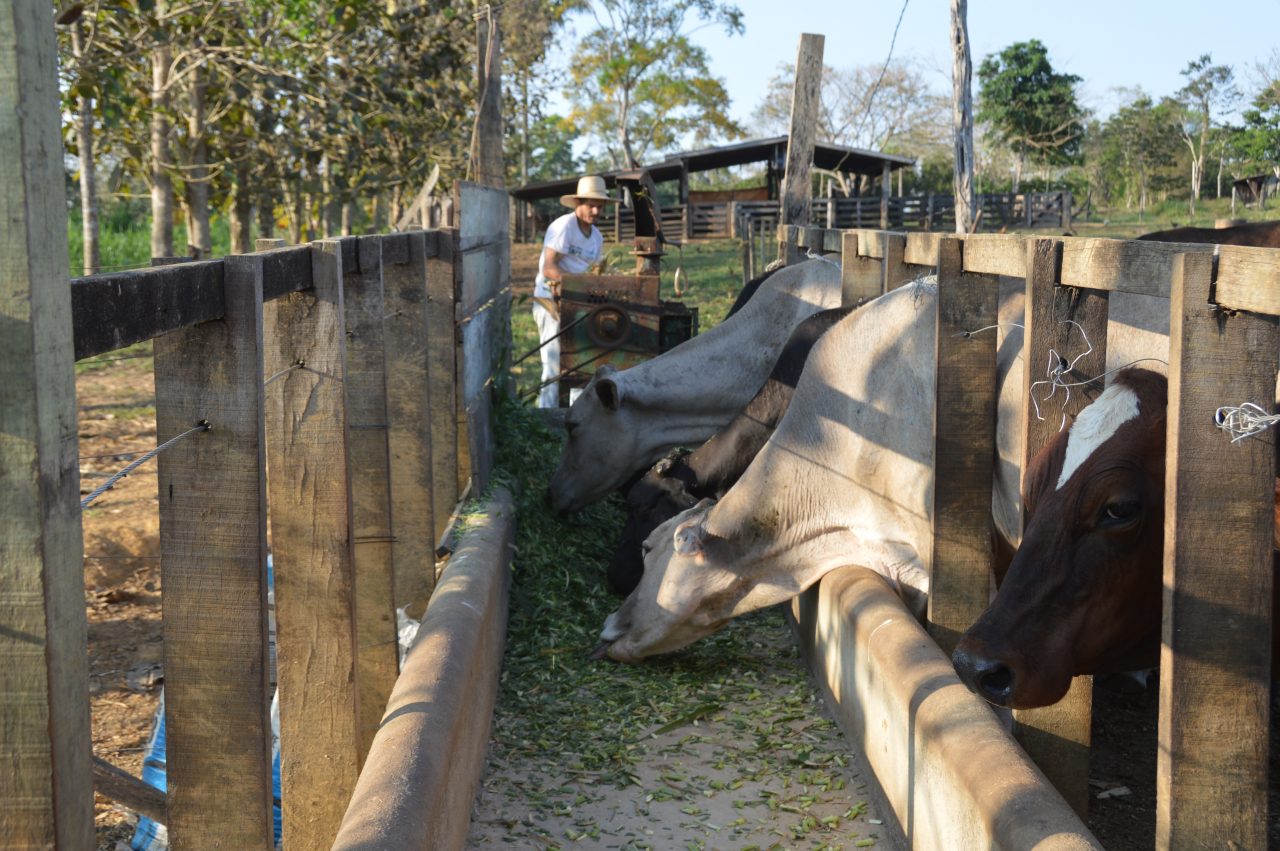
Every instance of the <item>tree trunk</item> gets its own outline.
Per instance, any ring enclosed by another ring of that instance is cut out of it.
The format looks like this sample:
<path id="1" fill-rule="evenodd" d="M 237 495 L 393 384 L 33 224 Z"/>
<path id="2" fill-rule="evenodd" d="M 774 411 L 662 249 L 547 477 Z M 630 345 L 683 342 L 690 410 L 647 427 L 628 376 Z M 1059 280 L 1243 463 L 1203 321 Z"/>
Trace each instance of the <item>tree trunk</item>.
<path id="1" fill-rule="evenodd" d="M 233 196 L 230 211 L 230 250 L 232 254 L 246 254 L 253 250 L 251 240 L 252 195 L 249 185 L 249 170 L 247 165 L 242 164 L 237 166 L 234 172 Z"/>
<path id="2" fill-rule="evenodd" d="M 349 200 L 345 200 L 341 206 L 341 235 L 348 236 L 352 235 L 353 213 L 353 203 Z"/>
<path id="3" fill-rule="evenodd" d="M 1025 152 L 1019 148 L 1015 162 L 1015 166 L 1012 184 L 1012 193 L 1016 195 L 1020 192 L 1021 178 L 1024 166 L 1025 156 Z"/>
<path id="4" fill-rule="evenodd" d="M 98 271 L 101 265 L 96 188 L 92 101 L 89 97 L 82 94 L 78 97 L 77 141 L 80 163 L 80 193 L 82 213 L 83 275 L 90 275 Z M 72 29 L 72 46 L 78 69 L 83 70 L 85 66 L 83 20 L 77 20 Z"/>
<path id="5" fill-rule="evenodd" d="M 967 0 L 951 0 L 951 38 L 953 50 L 953 123 L 955 160 L 953 181 L 955 204 L 956 232 L 963 234 L 973 232 L 976 201 L 973 185 L 974 159 L 972 95 L 971 88 L 972 67 L 967 29 Z"/>
<path id="6" fill-rule="evenodd" d="M 190 140 L 189 162 L 186 177 L 186 196 L 189 220 L 188 233 L 189 253 L 198 258 L 208 258 L 211 254 L 211 238 L 209 198 L 208 147 L 205 132 L 205 98 L 207 87 L 203 71 L 198 68 L 192 75 L 188 124 Z"/>
<path id="7" fill-rule="evenodd" d="M 162 32 L 161 37 L 164 41 L 156 46 L 152 55 L 152 103 L 150 137 L 151 170 L 150 177 L 152 220 L 150 251 L 153 257 L 173 257 L 173 185 L 167 169 L 170 160 L 169 149 L 169 127 L 166 115 L 168 103 L 168 71 L 171 57 L 166 35 Z M 156 0 L 155 9 L 156 20 L 163 21 L 166 13 L 166 0 Z"/>
<path id="8" fill-rule="evenodd" d="M 256 200 L 257 204 L 258 238 L 274 238 L 275 230 L 275 214 L 276 194 L 271 187 L 275 185 L 275 173 L 274 164 L 267 158 L 262 158 L 261 162 L 256 164 L 252 173 L 259 188 Z M 274 136 L 275 116 L 272 106 L 274 91 L 269 85 L 261 91 L 259 113 L 257 119 L 258 143 L 265 146 Z M 246 184 L 246 192 L 250 191 Z"/>
<path id="9" fill-rule="evenodd" d="M 293 245 L 300 245 L 302 241 L 302 233 L 303 201 L 300 181 L 284 182 L 283 190 L 286 206 L 289 211 L 288 224 L 289 242 Z"/>

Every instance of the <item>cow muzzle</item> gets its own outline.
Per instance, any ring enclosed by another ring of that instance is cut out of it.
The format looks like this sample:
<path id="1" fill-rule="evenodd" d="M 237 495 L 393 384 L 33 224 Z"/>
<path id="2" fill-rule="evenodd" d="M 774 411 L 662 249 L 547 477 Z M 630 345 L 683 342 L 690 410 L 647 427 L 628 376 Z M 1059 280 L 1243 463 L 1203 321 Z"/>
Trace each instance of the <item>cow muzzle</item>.
<path id="1" fill-rule="evenodd" d="M 1016 685 L 1016 674 L 1010 666 L 998 660 L 987 658 L 981 654 L 968 651 L 962 644 L 953 653 L 952 660 L 958 675 L 969 689 L 992 704 L 1010 708 Z"/>

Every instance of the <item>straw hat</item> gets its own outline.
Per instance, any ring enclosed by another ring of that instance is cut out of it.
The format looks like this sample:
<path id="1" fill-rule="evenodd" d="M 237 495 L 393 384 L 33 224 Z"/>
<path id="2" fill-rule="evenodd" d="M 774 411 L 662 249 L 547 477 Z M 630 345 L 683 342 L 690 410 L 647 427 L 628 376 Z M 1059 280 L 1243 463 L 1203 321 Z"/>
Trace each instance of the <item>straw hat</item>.
<path id="1" fill-rule="evenodd" d="M 604 203 L 618 203 L 617 199 L 610 197 L 607 193 L 605 181 L 601 176 L 584 176 L 579 179 L 576 193 L 561 196 L 560 200 L 563 205 L 572 209 L 577 207 L 580 201 L 589 200 Z"/>

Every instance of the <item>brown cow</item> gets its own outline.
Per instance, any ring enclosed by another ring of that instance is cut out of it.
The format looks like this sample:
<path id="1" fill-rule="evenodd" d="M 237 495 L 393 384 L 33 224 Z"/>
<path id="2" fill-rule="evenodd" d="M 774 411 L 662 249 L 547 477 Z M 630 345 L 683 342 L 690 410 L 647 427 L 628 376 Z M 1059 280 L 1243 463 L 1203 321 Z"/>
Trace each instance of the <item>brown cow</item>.
<path id="1" fill-rule="evenodd" d="M 970 688 L 992 703 L 1019 708 L 1049 705 L 1063 698 L 1074 675 L 1135 670 L 1154 666 L 1158 661 L 1161 621 L 1165 445 L 1167 378 L 1145 369 L 1129 369 L 1118 373 L 1113 383 L 1030 463 L 1024 490 L 1027 521 L 1024 537 L 994 601 L 962 637 L 952 657 L 958 673 Z"/>
<path id="2" fill-rule="evenodd" d="M 993 602 L 962 637 L 952 656 L 957 671 L 969 688 L 992 703 L 1017 709 L 1054 704 L 1066 694 L 1074 675 L 1113 673 L 1154 667 L 1159 659 L 1163 594 L 1167 377 L 1144 369 L 1131 368 L 1118 372 L 1112 385 L 1078 416 L 1070 431 L 1058 434 L 1029 465 L 1023 498 L 1027 519 L 1025 534 Z M 1280 478 L 1276 490 L 1276 519 L 1280 522 Z"/>
<path id="3" fill-rule="evenodd" d="M 1137 239 L 1151 241 L 1280 248 L 1280 221 L 1269 221 L 1252 223 L 1224 228 L 1181 227 L 1150 233 L 1137 237 Z"/>

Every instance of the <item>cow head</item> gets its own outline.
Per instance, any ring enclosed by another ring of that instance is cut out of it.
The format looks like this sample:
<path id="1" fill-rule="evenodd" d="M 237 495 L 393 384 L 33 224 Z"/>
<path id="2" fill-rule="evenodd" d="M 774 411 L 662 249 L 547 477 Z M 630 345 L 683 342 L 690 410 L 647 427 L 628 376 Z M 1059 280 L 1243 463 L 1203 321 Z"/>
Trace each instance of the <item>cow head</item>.
<path id="1" fill-rule="evenodd" d="M 602 499 L 636 472 L 628 464 L 635 455 L 635 443 L 639 425 L 633 421 L 635 412 L 627 391 L 626 376 L 609 365 L 601 366 L 568 411 L 565 420 L 567 439 L 563 454 L 550 482 L 547 495 L 552 508 L 561 513 L 573 512 Z"/>
<path id="2" fill-rule="evenodd" d="M 953 656 L 957 671 L 969 687 L 992 703 L 1015 708 L 1046 706 L 1063 698 L 1074 675 L 1133 670 L 1154 665 L 1158 656 L 1162 590 L 1167 378 L 1147 370 L 1130 369 L 1118 374 L 1113 384 L 1079 414 L 1069 432 L 1060 433 L 1030 464 L 1025 481 L 1026 528 L 1023 539 L 994 601 L 959 641 Z"/>
<path id="3" fill-rule="evenodd" d="M 639 585 L 618 610 L 608 617 L 601 634 L 608 655 L 617 661 L 634 662 L 646 656 L 678 650 L 719 629 L 731 616 L 736 605 L 746 593 L 749 585 L 745 577 L 723 566 L 713 551 L 728 543 L 707 530 L 707 519 L 714 505 L 712 500 L 704 499 L 691 509 L 683 512 L 657 528 L 644 543 L 645 559 L 644 573 Z"/>

